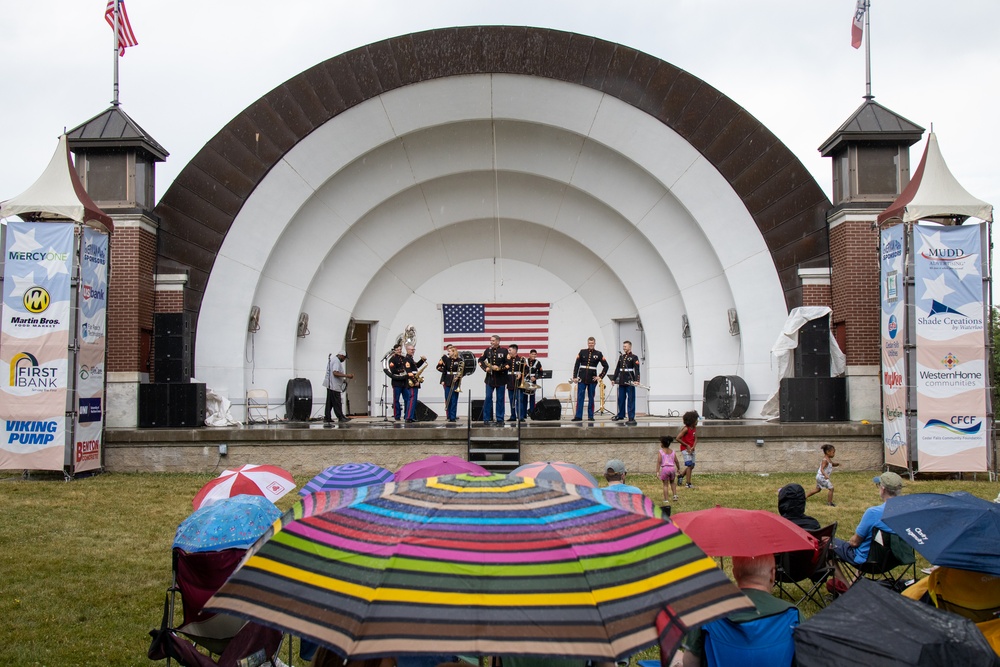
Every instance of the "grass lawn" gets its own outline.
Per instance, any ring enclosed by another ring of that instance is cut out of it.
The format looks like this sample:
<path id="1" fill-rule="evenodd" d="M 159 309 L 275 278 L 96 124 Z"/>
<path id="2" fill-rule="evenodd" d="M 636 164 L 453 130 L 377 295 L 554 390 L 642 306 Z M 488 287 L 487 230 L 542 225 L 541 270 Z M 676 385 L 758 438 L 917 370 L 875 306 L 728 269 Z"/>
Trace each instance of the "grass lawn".
<path id="1" fill-rule="evenodd" d="M 191 498 L 213 474 L 105 474 L 66 483 L 56 476 L 41 475 L 27 481 L 12 476 L 0 477 L 0 501 L 4 508 L 0 531 L 0 634 L 0 665 L 95 665 L 128 666 L 147 664 L 148 631 L 159 624 L 165 591 L 171 580 L 171 546 L 176 526 L 191 513 Z M 674 513 L 707 508 L 715 505 L 776 511 L 776 491 L 782 485 L 795 480 L 808 490 L 814 486 L 812 474 L 713 475 L 694 473 L 694 489 L 679 489 L 680 500 L 673 503 Z M 839 536 L 849 537 L 866 507 L 880 502 L 870 473 L 836 472 L 836 507 L 825 506 L 825 492 L 810 498 L 807 511 L 824 525 L 839 520 Z M 907 482 L 903 493 L 963 490 L 992 501 L 1000 488 L 999 484 L 979 481 L 944 480 Z M 663 498 L 660 481 L 650 475 L 629 475 L 628 480 L 657 502 Z M 284 511 L 299 497 L 294 492 L 277 503 Z"/>

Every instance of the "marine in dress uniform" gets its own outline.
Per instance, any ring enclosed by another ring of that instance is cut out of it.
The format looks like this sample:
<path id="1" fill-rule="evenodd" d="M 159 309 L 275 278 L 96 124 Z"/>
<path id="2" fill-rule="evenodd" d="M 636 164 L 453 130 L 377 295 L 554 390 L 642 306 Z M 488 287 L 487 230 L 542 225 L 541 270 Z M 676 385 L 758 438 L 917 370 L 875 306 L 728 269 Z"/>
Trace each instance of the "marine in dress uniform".
<path id="1" fill-rule="evenodd" d="M 406 358 L 401 354 L 402 348 L 401 344 L 393 347 L 393 350 L 388 362 L 388 369 L 391 379 L 391 383 L 393 390 L 393 416 L 395 420 L 399 420 L 402 415 L 400 404 L 400 398 L 404 399 L 404 404 L 408 393 L 408 388 L 406 362 Z"/>
<path id="2" fill-rule="evenodd" d="M 632 346 L 630 341 L 624 341 L 623 346 L 623 352 L 620 356 L 611 380 L 618 385 L 618 412 L 612 419 L 616 421 L 625 419 L 627 413 L 627 424 L 635 425 L 635 385 L 640 382 L 640 369 L 639 358 L 631 352 Z"/>
<path id="3" fill-rule="evenodd" d="M 426 363 L 426 357 L 422 356 L 417 361 L 413 355 L 415 349 L 413 345 L 407 345 L 406 350 L 407 354 L 404 358 L 407 372 L 407 385 L 406 390 L 403 395 L 404 399 L 404 411 L 406 424 L 415 422 L 415 411 L 419 389 L 419 382 L 410 387 L 411 381 L 414 381 L 418 369 Z"/>
<path id="4" fill-rule="evenodd" d="M 527 361 L 527 370 L 529 382 L 537 386 L 542 370 L 541 362 L 536 358 L 537 350 L 531 349 Z M 526 415 L 530 415 L 535 411 L 537 390 L 530 393 L 522 393 L 522 405 L 523 407 L 522 414 Z"/>
<path id="5" fill-rule="evenodd" d="M 483 423 L 490 423 L 495 417 L 497 426 L 503 426 L 504 422 L 505 402 L 510 365 L 508 349 L 499 346 L 500 340 L 499 336 L 491 336 L 491 346 L 487 348 L 479 359 L 479 363 L 485 372 L 486 393 L 483 409 Z M 494 415 L 494 399 L 496 409 Z"/>
<path id="6" fill-rule="evenodd" d="M 519 347 L 515 344 L 508 346 L 508 353 L 511 371 L 508 378 L 508 401 L 511 413 L 509 421 L 514 422 L 519 419 L 524 420 L 524 414 L 521 405 L 521 398 L 523 394 L 519 388 L 520 383 L 525 364 L 524 358 L 519 355 Z"/>
<path id="7" fill-rule="evenodd" d="M 443 388 L 445 401 L 447 422 L 457 422 L 457 411 L 459 395 L 460 382 L 463 375 L 463 361 L 459 357 L 457 348 L 452 345 L 447 345 L 448 352 L 436 364 L 436 369 L 441 372 L 440 382 Z"/>
<path id="8" fill-rule="evenodd" d="M 588 420 L 594 420 L 594 405 L 595 389 L 598 382 L 606 376 L 609 369 L 609 365 L 602 352 L 595 349 L 595 339 L 590 337 L 587 344 L 587 348 L 581 349 L 577 356 L 574 366 L 573 377 L 578 381 L 576 411 L 572 421 L 582 421 L 583 402 L 585 394 L 588 400 Z M 598 369 L 599 366 L 603 368 L 599 373 Z"/>

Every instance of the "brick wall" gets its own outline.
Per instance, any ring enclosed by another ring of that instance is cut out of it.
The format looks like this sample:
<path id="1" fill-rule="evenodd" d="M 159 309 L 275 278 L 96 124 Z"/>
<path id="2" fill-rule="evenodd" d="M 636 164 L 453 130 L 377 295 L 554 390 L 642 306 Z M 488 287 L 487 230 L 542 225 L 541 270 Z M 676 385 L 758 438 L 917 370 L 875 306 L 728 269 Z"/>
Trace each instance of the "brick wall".
<path id="1" fill-rule="evenodd" d="M 802 289 L 802 306 L 807 307 L 825 306 L 832 307 L 832 287 L 829 285 L 813 285 L 805 284 Z"/>
<path id="2" fill-rule="evenodd" d="M 150 336 L 152 329 L 152 316 L 154 303 L 153 276 L 156 258 L 156 237 L 148 231 L 138 227 L 119 226 L 115 230 L 110 238 L 111 255 L 108 302 L 108 348 L 107 371 L 112 372 L 148 372 L 148 361 L 144 353 L 143 334 Z"/>
<path id="3" fill-rule="evenodd" d="M 843 326 L 844 349 L 848 365 L 876 365 L 880 363 L 879 270 L 877 231 L 873 230 L 869 221 L 846 221 L 830 229 L 830 247 L 832 268 L 832 326 Z"/>

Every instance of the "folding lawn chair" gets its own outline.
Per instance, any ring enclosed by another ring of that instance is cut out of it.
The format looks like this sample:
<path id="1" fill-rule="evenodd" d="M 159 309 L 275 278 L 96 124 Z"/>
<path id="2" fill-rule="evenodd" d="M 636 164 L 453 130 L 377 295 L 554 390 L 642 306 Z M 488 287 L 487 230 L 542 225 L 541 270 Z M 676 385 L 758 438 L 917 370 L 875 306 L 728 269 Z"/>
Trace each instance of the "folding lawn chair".
<path id="1" fill-rule="evenodd" d="M 865 562 L 858 564 L 840 560 L 845 575 L 852 584 L 863 577 L 886 584 L 898 591 L 904 587 L 905 582 L 916 579 L 916 561 L 914 550 L 898 535 L 879 529 L 875 529 L 868 556 Z M 898 576 L 893 573 L 899 568 L 904 568 Z"/>
<path id="2" fill-rule="evenodd" d="M 270 659 L 278 653 L 283 637 L 282 633 L 231 615 L 204 612 L 203 607 L 208 600 L 222 585 L 239 564 L 246 549 L 228 549 L 187 554 L 183 549 L 173 548 L 173 584 L 168 590 L 164 603 L 164 611 L 160 629 L 149 631 L 153 638 L 148 657 L 153 660 L 176 659 L 183 667 L 235 666 L 238 661 L 261 652 Z M 174 627 L 176 596 L 179 592 L 181 597 L 183 622 L 179 627 Z M 197 646 L 220 658 L 215 660 L 198 651 Z"/>
<path id="3" fill-rule="evenodd" d="M 818 530 L 807 531 L 819 541 L 817 550 L 806 550 L 776 554 L 776 585 L 779 590 L 779 597 L 787 598 L 799 608 L 807 600 L 812 601 L 819 609 L 825 606 L 823 587 L 829 577 L 835 572 L 829 560 L 833 540 L 835 536 L 838 524 L 835 522 Z"/>
<path id="4" fill-rule="evenodd" d="M 704 664 L 710 667 L 728 667 L 734 665 L 742 667 L 791 667 L 794 657 L 793 629 L 799 624 L 800 615 L 797 608 L 790 608 L 781 613 L 741 623 L 737 623 L 724 618 L 706 624 L 701 628 L 705 634 Z"/>

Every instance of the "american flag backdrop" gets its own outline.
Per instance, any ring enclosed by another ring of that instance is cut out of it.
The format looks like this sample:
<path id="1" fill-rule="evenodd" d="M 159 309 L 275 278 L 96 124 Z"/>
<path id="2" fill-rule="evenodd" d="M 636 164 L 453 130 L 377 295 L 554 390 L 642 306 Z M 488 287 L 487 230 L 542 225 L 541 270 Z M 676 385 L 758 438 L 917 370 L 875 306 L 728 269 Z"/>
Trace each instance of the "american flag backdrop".
<path id="1" fill-rule="evenodd" d="M 470 350 L 478 356 L 490 343 L 490 336 L 500 335 L 502 347 L 517 343 L 520 352 L 526 355 L 530 349 L 536 349 L 538 358 L 548 357 L 549 321 L 550 303 L 497 303 L 492 304 L 443 304 L 444 345 L 453 344 L 461 350 Z"/>

